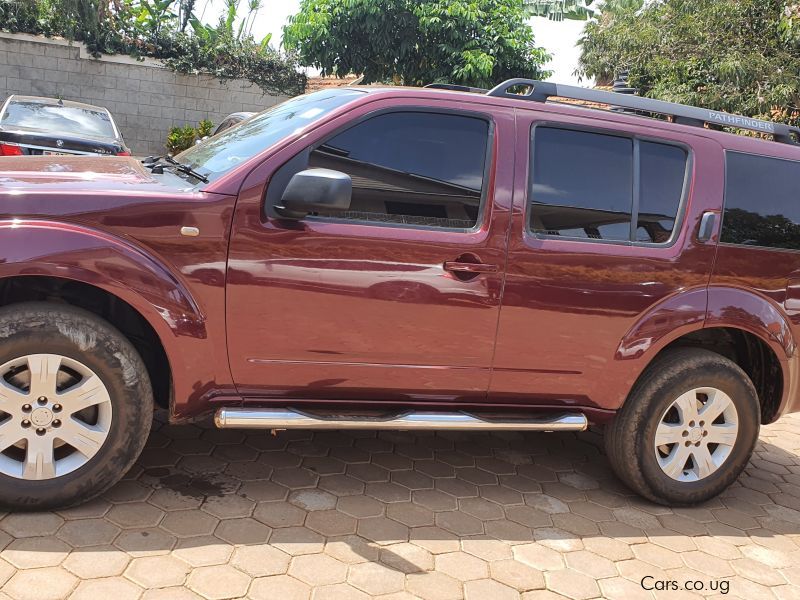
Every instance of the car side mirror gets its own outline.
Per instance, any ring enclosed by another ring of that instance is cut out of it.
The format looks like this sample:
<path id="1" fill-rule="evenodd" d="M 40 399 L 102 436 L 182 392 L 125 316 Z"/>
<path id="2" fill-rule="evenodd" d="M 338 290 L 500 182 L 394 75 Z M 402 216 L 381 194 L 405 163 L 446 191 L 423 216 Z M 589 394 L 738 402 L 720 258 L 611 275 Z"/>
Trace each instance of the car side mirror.
<path id="1" fill-rule="evenodd" d="M 275 207 L 275 211 L 282 217 L 292 219 L 301 219 L 310 213 L 322 210 L 347 210 L 350 206 L 352 194 L 352 182 L 350 176 L 338 171 L 321 168 L 311 168 L 299 172 L 292 176 L 281 197 L 280 205 Z"/>

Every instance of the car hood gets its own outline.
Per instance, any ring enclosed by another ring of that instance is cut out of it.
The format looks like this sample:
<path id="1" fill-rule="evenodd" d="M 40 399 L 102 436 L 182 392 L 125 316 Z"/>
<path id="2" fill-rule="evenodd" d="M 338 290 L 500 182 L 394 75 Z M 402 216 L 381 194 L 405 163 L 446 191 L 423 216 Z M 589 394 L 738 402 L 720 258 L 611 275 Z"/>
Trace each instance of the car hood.
<path id="1" fill-rule="evenodd" d="M 0 157 L 0 193 L 43 192 L 118 192 L 128 194 L 144 192 L 164 193 L 195 189 L 190 183 L 173 175 L 154 175 L 137 160 L 131 157 L 48 156 L 27 156 L 25 157 Z"/>

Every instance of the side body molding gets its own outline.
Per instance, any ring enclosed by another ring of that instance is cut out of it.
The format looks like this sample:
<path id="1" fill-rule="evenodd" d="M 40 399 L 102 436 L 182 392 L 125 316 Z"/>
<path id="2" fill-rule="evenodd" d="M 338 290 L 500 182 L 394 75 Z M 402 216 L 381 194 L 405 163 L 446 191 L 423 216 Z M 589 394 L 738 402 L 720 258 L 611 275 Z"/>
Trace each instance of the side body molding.
<path id="1" fill-rule="evenodd" d="M 18 276 L 48 276 L 85 283 L 107 291 L 132 306 L 149 322 L 159 337 L 168 357 L 173 378 L 173 395 L 179 404 L 197 399 L 207 389 L 199 389 L 198 375 L 203 372 L 201 359 L 208 356 L 209 337 L 206 325 L 206 317 L 185 283 L 165 265 L 126 239 L 74 223 L 15 219 L 0 221 L 0 279 Z"/>

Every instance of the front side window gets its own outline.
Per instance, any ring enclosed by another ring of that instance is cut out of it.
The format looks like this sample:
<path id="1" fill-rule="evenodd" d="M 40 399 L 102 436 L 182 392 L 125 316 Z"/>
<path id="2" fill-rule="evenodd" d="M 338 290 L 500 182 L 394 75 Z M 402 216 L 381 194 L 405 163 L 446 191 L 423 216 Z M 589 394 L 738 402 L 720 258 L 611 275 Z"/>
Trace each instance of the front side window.
<path id="1" fill-rule="evenodd" d="M 319 216 L 353 220 L 448 228 L 471 228 L 477 225 L 480 216 L 489 134 L 489 123 L 481 118 L 442 113 L 396 112 L 372 117 L 334 136 L 312 150 L 308 166 L 332 169 L 348 174 L 352 178 L 353 190 L 350 210 L 320 212 Z"/>
<path id="2" fill-rule="evenodd" d="M 531 168 L 529 229 L 537 234 L 549 236 L 632 242 L 663 243 L 671 238 L 683 193 L 688 153 L 680 147 L 619 136 L 551 127 L 538 127 L 534 129 Z"/>
<path id="3" fill-rule="evenodd" d="M 725 243 L 786 249 L 800 250 L 800 192 L 797 185 L 800 180 L 800 162 L 734 152 L 727 152 L 726 157 L 726 180 L 725 199 L 721 241 Z"/>

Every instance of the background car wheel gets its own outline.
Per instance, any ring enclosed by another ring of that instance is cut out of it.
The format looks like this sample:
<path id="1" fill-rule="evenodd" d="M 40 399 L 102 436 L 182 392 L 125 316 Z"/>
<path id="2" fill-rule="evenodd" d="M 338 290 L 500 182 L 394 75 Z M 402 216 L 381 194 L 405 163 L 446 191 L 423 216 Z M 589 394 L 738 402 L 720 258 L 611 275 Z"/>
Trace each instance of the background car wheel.
<path id="1" fill-rule="evenodd" d="M 70 506 L 93 498 L 114 484 L 127 472 L 142 450 L 152 422 L 153 402 L 152 389 L 144 363 L 129 341 L 111 325 L 88 312 L 73 307 L 43 303 L 27 303 L 0 308 L 0 504 L 15 509 L 40 509 Z"/>
<path id="2" fill-rule="evenodd" d="M 671 505 L 691 505 L 710 499 L 728 487 L 739 475 L 749 460 L 758 436 L 760 419 L 758 396 L 750 379 L 738 365 L 721 355 L 701 349 L 685 348 L 671 351 L 648 368 L 636 384 L 612 423 L 606 429 L 606 450 L 613 469 L 630 488 L 654 502 Z"/>

